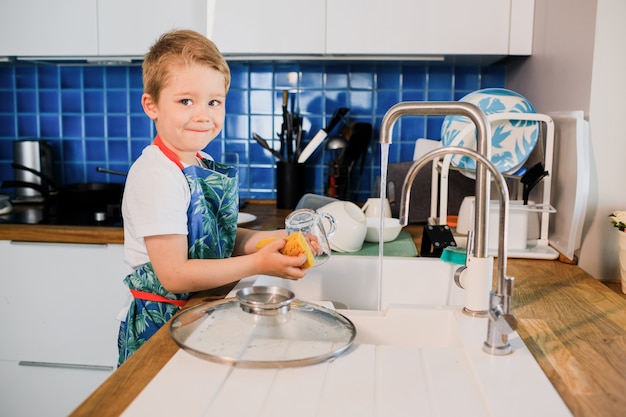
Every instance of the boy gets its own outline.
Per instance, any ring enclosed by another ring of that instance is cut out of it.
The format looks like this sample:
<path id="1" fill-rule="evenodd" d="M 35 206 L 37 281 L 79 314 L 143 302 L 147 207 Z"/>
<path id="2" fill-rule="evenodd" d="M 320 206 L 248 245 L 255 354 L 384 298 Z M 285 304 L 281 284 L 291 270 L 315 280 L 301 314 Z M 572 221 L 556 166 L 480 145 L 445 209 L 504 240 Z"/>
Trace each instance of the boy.
<path id="1" fill-rule="evenodd" d="M 214 44 L 204 36 L 192 31 L 182 30 L 164 34 L 150 49 L 143 64 L 144 93 L 141 101 L 145 112 L 155 123 L 157 135 L 153 143 L 146 148 L 130 169 L 126 182 L 122 206 L 124 225 L 126 262 L 135 270 L 123 280 L 130 288 L 133 298 L 119 333 L 120 365 L 184 305 L 193 292 L 214 288 L 257 274 L 273 275 L 289 279 L 301 279 L 306 273 L 302 267 L 306 255 L 286 256 L 278 252 L 284 245 L 284 239 L 278 239 L 257 251 L 255 247 L 259 240 L 266 237 L 285 237 L 285 230 L 261 232 L 237 228 L 238 204 L 238 189 L 236 168 L 216 162 L 201 152 L 221 131 L 225 116 L 225 101 L 230 82 L 228 65 Z"/>

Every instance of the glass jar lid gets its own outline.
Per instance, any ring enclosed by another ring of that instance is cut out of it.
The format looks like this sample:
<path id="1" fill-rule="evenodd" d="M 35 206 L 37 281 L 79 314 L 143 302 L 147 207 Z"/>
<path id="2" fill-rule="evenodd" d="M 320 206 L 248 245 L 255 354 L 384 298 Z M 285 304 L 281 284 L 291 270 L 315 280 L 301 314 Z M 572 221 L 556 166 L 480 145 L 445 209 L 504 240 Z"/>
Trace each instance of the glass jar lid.
<path id="1" fill-rule="evenodd" d="M 333 310 L 311 303 L 295 299 L 293 292 L 282 287 L 270 286 L 253 286 L 237 291 L 237 297 L 198 305 L 183 311 L 172 320 L 170 327 L 171 338 L 183 349 L 199 357 L 220 363 L 245 367 L 274 368 L 301 366 L 319 363 L 338 356 L 347 350 L 356 336 L 356 328 L 350 320 Z"/>

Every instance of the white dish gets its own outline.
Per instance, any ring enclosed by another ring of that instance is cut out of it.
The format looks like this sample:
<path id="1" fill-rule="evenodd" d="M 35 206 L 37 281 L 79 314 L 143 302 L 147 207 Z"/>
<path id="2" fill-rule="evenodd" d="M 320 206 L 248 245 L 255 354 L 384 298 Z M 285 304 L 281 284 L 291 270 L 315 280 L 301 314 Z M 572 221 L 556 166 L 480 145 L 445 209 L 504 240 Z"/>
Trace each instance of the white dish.
<path id="1" fill-rule="evenodd" d="M 389 242 L 395 240 L 398 236 L 402 228 L 397 218 L 383 218 L 383 242 Z M 380 218 L 374 217 L 366 217 L 367 225 L 367 230 L 365 238 L 365 241 L 370 242 L 379 242 L 379 236 Z"/>
<path id="2" fill-rule="evenodd" d="M 501 173 L 514 174 L 522 167 L 536 146 L 539 135 L 539 121 L 516 120 L 512 117 L 508 119 L 491 122 L 491 160 Z M 526 98 L 519 94 L 510 90 L 499 88 L 489 88 L 473 92 L 463 97 L 460 101 L 474 104 L 481 109 L 486 116 L 498 113 L 536 113 L 535 108 Z M 463 116 L 446 116 L 442 125 L 441 140 L 443 146 L 461 146 L 476 150 L 476 130 L 468 118 Z M 457 155 L 451 158 L 452 165 L 460 168 L 462 172 L 475 171 L 475 160 L 465 156 Z"/>
<path id="3" fill-rule="evenodd" d="M 362 247 L 367 229 L 365 215 L 359 206 L 349 201 L 335 201 L 324 206 L 318 209 L 318 213 L 328 213 L 333 217 L 336 224 L 336 231 L 328 237 L 330 248 L 338 252 L 356 252 L 362 249 Z"/>
<path id="4" fill-rule="evenodd" d="M 247 213 L 243 213 L 241 211 L 238 215 L 237 224 L 243 224 L 251 222 L 257 219 L 255 215 Z"/>

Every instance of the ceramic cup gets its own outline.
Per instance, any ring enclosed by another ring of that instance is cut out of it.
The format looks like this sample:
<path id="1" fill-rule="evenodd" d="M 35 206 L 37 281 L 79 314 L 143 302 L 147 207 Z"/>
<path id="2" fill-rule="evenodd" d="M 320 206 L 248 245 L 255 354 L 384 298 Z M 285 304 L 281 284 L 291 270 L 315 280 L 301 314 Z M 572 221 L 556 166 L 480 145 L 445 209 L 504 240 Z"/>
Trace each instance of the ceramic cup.
<path id="1" fill-rule="evenodd" d="M 381 209 L 381 198 L 369 198 L 362 207 L 363 212 L 364 212 L 366 217 L 380 217 Z M 383 212 L 384 213 L 383 217 L 390 218 L 392 217 L 391 207 L 388 199 L 385 199 L 383 205 L 384 205 Z"/>
<path id="2" fill-rule="evenodd" d="M 310 209 L 298 209 L 289 214 L 285 221 L 285 227 L 288 235 L 299 231 L 303 233 L 306 238 L 313 253 L 315 260 L 314 266 L 318 266 L 327 261 L 331 254 L 331 250 L 328 239 L 336 232 L 336 223 L 332 215 L 325 213 L 319 213 Z"/>
<path id="3" fill-rule="evenodd" d="M 362 248 L 367 230 L 364 212 L 355 204 L 348 201 L 336 201 L 317 209 L 321 213 L 326 213 L 331 215 L 335 220 L 337 229 L 333 236 L 329 237 L 330 247 L 337 252 L 357 252 Z"/>

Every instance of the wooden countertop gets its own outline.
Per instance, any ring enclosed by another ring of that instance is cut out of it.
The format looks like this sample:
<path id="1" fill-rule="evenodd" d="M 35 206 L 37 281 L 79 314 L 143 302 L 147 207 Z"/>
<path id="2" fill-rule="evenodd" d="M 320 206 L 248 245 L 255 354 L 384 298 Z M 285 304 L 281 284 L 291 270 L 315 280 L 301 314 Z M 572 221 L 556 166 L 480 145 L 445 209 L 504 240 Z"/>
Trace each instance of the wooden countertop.
<path id="1" fill-rule="evenodd" d="M 510 259 L 508 263 L 508 274 L 515 277 L 513 304 L 519 323 L 517 331 L 565 402 L 576 417 L 593 417 L 623 416 L 626 406 L 626 296 L 618 292 L 619 284 L 610 284 L 617 292 L 590 276 L 577 266 L 557 261 Z M 178 348 L 169 335 L 169 328 L 165 326 L 122 366 L 115 372 L 82 404 L 73 412 L 72 416 L 119 416 L 176 352 Z M 242 226 L 255 229 L 281 227 L 289 211 L 276 209 L 273 204 L 251 203 L 241 211 L 256 214 L 257 220 Z M 98 234 L 103 230 L 91 230 L 80 232 L 72 228 L 43 227 L 40 231 L 28 230 L 28 239 L 52 233 L 65 239 L 83 239 L 92 232 Z M 198 294 L 190 305 L 222 298 L 232 289 L 231 285 Z M 22 227 L 0 225 L 0 239 L 11 239 L 16 233 L 25 238 Z M 419 247 L 422 225 L 411 225 L 406 230 L 410 231 Z M 503 375 L 503 382 L 515 389 L 515 375 Z M 105 234 L 116 243 L 121 243 L 119 236 L 104 230 Z"/>
<path id="2" fill-rule="evenodd" d="M 0 224 L 0 240 L 7 240 L 33 242 L 81 243 L 92 244 L 105 244 L 109 243 L 118 244 L 123 244 L 124 239 L 123 234 L 123 228 L 117 227 L 93 226 L 95 227 L 76 226 L 16 224 Z"/>

